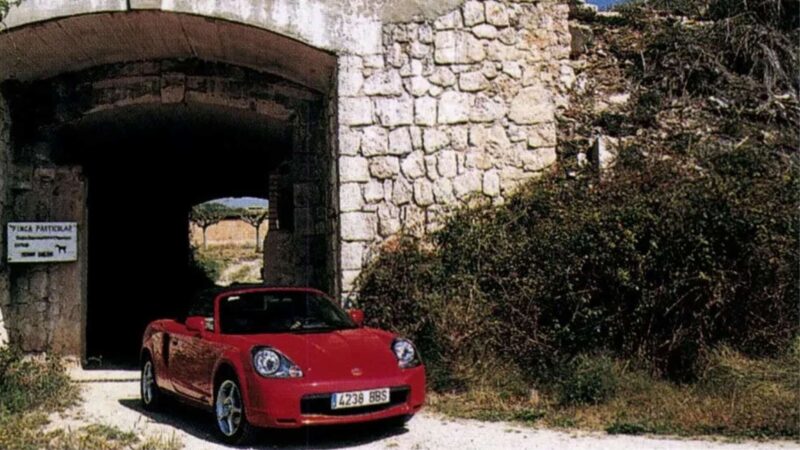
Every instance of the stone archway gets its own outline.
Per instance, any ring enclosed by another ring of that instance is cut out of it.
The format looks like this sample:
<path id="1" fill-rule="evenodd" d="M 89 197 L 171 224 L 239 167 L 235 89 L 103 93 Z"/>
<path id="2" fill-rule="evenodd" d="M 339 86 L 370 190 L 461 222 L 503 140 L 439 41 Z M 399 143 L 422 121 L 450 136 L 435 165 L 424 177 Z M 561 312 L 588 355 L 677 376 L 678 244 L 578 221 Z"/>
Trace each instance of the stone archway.
<path id="1" fill-rule="evenodd" d="M 71 29 L 91 17 L 99 28 L 135 23 L 148 27 L 151 21 L 180 23 L 187 42 L 191 39 L 184 27 L 215 28 L 219 37 L 231 32 L 248 38 L 227 50 L 225 57 L 201 59 L 197 45 L 189 46 L 190 54 L 168 53 L 169 58 L 95 65 L 99 61 L 112 61 L 129 50 L 102 48 L 86 69 L 68 72 L 63 59 L 55 58 L 49 67 L 2 66 L 18 76 L 2 86 L 8 115 L 14 124 L 9 159 L 4 168 L 13 180 L 6 200 L 11 210 L 4 221 L 77 221 L 83 250 L 75 264 L 36 266 L 13 266 L 4 274 L 13 302 L 3 308 L 11 340 L 28 352 L 49 351 L 86 357 L 108 350 L 91 343 L 117 341 L 127 357 L 134 353 L 144 324 L 155 317 L 175 314 L 185 301 L 176 290 L 158 289 L 163 297 L 147 298 L 141 289 L 126 288 L 117 295 L 118 306 L 99 303 L 115 296 L 105 285 L 123 278 L 107 267 L 123 268 L 137 284 L 141 278 L 135 267 L 120 263 L 108 250 L 116 234 L 102 231 L 110 225 L 116 200 L 156 197 L 160 191 L 170 200 L 155 207 L 165 224 L 158 233 L 172 233 L 169 239 L 141 228 L 148 239 L 133 240 L 141 250 L 153 241 L 171 267 L 155 265 L 158 274 L 180 266 L 181 239 L 187 240 L 185 227 L 189 206 L 205 199 L 236 195 L 257 195 L 270 199 L 278 215 L 272 236 L 280 239 L 277 245 L 268 240 L 267 281 L 281 280 L 331 290 L 336 276 L 334 243 L 335 229 L 332 183 L 333 159 L 329 138 L 329 93 L 333 81 L 335 57 L 284 37 L 250 27 L 189 16 L 176 20 L 175 14 L 152 11 L 64 18 L 32 28 Z M 172 156 L 173 149 L 193 147 L 213 162 L 197 163 L 188 152 Z M 289 61 L 297 54 L 318 65 L 312 70 L 303 70 Z M 126 314 L 126 320 L 115 323 L 115 314 L 134 302 L 136 309 Z M 122 195 L 135 183 L 142 183 L 135 197 Z M 247 67 L 222 63 L 217 60 L 248 61 Z M 138 151 L 132 142 L 143 148 L 158 145 L 158 152 Z M 253 57 L 253 45 L 272 49 Z M 164 184 L 170 170 L 178 186 Z M 18 38 L 18 34 L 0 34 L 0 39 Z M 147 260 L 127 255 L 141 265 Z M 191 285 L 179 276 L 176 284 Z M 269 265 L 272 260 L 294 264 Z M 134 179 L 133 166 L 142 174 Z M 124 45 L 134 46 L 139 43 L 134 39 Z M 118 150 L 120 155 L 103 155 Z"/>
<path id="2" fill-rule="evenodd" d="M 267 102 L 251 101 L 260 95 L 244 83 L 232 83 L 239 90 L 222 99 L 214 92 L 227 82 L 192 85 L 194 78 L 161 69 L 176 61 L 199 61 L 250 70 L 283 80 L 281 90 L 297 86 L 319 97 L 323 114 L 295 128 L 304 136 L 324 136 L 324 140 L 303 141 L 308 154 L 324 155 L 328 163 L 294 164 L 288 173 L 322 173 L 315 183 L 274 182 L 269 185 L 297 205 L 287 222 L 300 231 L 326 234 L 326 241 L 313 246 L 324 250 L 325 285 L 336 296 L 353 294 L 357 277 L 386 240 L 405 229 L 422 233 L 437 229 L 448 209 L 477 200 L 503 203 L 521 183 L 538 176 L 556 161 L 556 111 L 575 75 L 568 59 L 570 41 L 567 5 L 561 2 L 514 0 L 25 0 L 10 12 L 0 33 L 0 79 L 6 89 L 0 100 L 0 191 L 0 209 L 4 223 L 13 218 L 13 199 L 18 191 L 32 188 L 34 176 L 57 177 L 57 172 L 15 169 L 16 153 L 32 123 L 44 117 L 37 112 L 19 116 L 20 103 L 45 104 L 72 91 L 28 91 L 21 102 L 12 100 L 19 86 L 56 78 L 79 83 L 88 74 L 120 64 L 135 69 L 129 78 L 122 69 L 104 90 L 105 80 L 74 94 L 104 95 L 108 101 L 48 110 L 52 120 L 69 122 L 87 113 L 98 118 L 155 105 L 167 109 L 193 102 L 248 116 L 282 115 Z M 27 298 L 24 292 L 13 292 L 7 266 L 0 268 L 0 307 L 6 317 Z M 141 82 L 142 66 L 159 63 L 159 73 Z M 304 198 L 322 195 L 326 208 L 315 207 Z M 30 155 L 47 154 L 46 148 L 28 145 Z M 11 332 L 21 337 L 36 333 L 36 328 Z M 313 260 L 311 253 L 300 253 L 300 265 Z M 277 247 L 297 244 L 293 234 Z M 36 291 L 46 277 L 26 286 Z M 25 303 L 36 313 L 41 306 Z"/>

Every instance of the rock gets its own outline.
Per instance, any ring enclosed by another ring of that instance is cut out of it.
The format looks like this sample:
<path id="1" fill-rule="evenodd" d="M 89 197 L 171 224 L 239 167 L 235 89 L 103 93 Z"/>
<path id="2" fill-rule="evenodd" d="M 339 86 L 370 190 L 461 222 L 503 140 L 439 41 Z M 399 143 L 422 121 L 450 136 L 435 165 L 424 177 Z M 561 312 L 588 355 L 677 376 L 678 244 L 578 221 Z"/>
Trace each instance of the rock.
<path id="1" fill-rule="evenodd" d="M 507 61 L 503 63 L 502 71 L 506 74 L 515 79 L 521 79 L 523 71 L 519 63 L 514 61 Z"/>
<path id="2" fill-rule="evenodd" d="M 385 95 L 390 96 L 403 94 L 403 85 L 401 77 L 397 71 L 389 69 L 390 70 L 381 70 L 376 72 L 365 80 L 363 86 L 363 90 L 366 95 Z"/>
<path id="3" fill-rule="evenodd" d="M 461 28 L 463 25 L 461 14 L 459 10 L 455 10 L 439 18 L 434 22 L 434 28 L 437 30 L 449 30 L 457 28 Z"/>
<path id="4" fill-rule="evenodd" d="M 379 224 L 379 232 L 382 237 L 388 237 L 400 231 L 401 227 L 398 209 L 392 205 L 381 205 L 378 210 Z"/>
<path id="5" fill-rule="evenodd" d="M 393 188 L 392 199 L 394 205 L 401 206 L 410 202 L 413 192 L 411 186 L 402 178 L 394 182 Z"/>
<path id="6" fill-rule="evenodd" d="M 456 176 L 458 172 L 458 166 L 456 154 L 454 151 L 443 151 L 439 153 L 437 160 L 437 166 L 439 175 L 445 178 L 451 178 Z"/>
<path id="7" fill-rule="evenodd" d="M 548 122 L 529 127 L 527 133 L 527 138 L 528 146 L 532 148 L 547 147 L 555 147 L 557 143 L 557 133 L 555 124 Z"/>
<path id="8" fill-rule="evenodd" d="M 407 97 L 389 98 L 379 98 L 375 100 L 376 109 L 376 113 L 379 118 L 380 122 L 383 126 L 392 127 L 403 125 L 410 125 L 413 123 L 414 109 L 414 101 L 412 97 L 408 96 Z"/>
<path id="9" fill-rule="evenodd" d="M 418 40 L 425 44 L 430 44 L 434 42 L 434 30 L 430 25 L 426 24 L 420 24 L 418 31 Z"/>
<path id="10" fill-rule="evenodd" d="M 378 179 L 385 179 L 392 178 L 398 174 L 400 169 L 398 158 L 391 156 L 379 157 L 371 158 L 369 162 L 369 171 L 372 176 Z"/>
<path id="11" fill-rule="evenodd" d="M 424 158 L 424 154 L 421 152 L 413 152 L 404 159 L 401 163 L 401 172 L 409 179 L 414 179 L 425 176 L 426 172 Z"/>
<path id="12" fill-rule="evenodd" d="M 456 150 L 463 150 L 467 149 L 468 145 L 468 141 L 469 131 L 467 126 L 454 126 L 449 129 L 450 143 L 452 148 Z"/>
<path id="13" fill-rule="evenodd" d="M 549 91 L 540 86 L 532 86 L 521 90 L 519 94 L 512 100 L 509 113 L 510 120 L 520 125 L 529 124 L 534 124 L 554 121 L 554 107 L 551 96 Z"/>
<path id="14" fill-rule="evenodd" d="M 533 172 L 537 172 L 549 167 L 556 162 L 557 158 L 556 148 L 552 147 L 544 147 L 526 151 L 523 153 L 522 160 L 523 166 L 526 171 Z"/>
<path id="15" fill-rule="evenodd" d="M 345 241 L 371 241 L 375 238 L 376 230 L 376 221 L 375 215 L 371 213 L 355 212 L 345 212 L 340 215 L 340 223 L 342 239 Z"/>
<path id="16" fill-rule="evenodd" d="M 361 58 L 352 56 L 343 56 L 339 62 L 339 74 L 338 78 L 339 90 L 339 95 L 343 97 L 359 95 L 364 82 L 363 71 L 363 66 Z"/>
<path id="17" fill-rule="evenodd" d="M 364 128 L 361 140 L 361 146 L 362 154 L 367 157 L 374 156 L 382 156 L 387 154 L 388 144 L 388 132 L 384 127 L 372 126 Z"/>
<path id="18" fill-rule="evenodd" d="M 370 180 L 369 163 L 367 159 L 362 157 L 354 157 L 344 156 L 339 159 L 339 174 L 340 182 L 344 183 L 349 182 L 366 182 Z"/>
<path id="19" fill-rule="evenodd" d="M 436 63 L 441 64 L 464 64 L 478 62 L 482 61 L 486 55 L 484 47 L 480 40 L 470 33 L 463 31 L 454 31 L 441 31 L 436 33 L 434 58 Z"/>
<path id="20" fill-rule="evenodd" d="M 449 91 L 442 94 L 439 102 L 438 111 L 438 122 L 441 124 L 449 124 L 466 123 L 469 119 L 471 104 L 471 95 L 453 91 Z"/>
<path id="21" fill-rule="evenodd" d="M 440 86 L 445 87 L 454 86 L 457 80 L 456 77 L 450 69 L 445 67 L 437 67 L 434 71 L 430 77 L 429 81 L 434 84 Z"/>
<path id="22" fill-rule="evenodd" d="M 474 27 L 472 31 L 476 37 L 484 39 L 496 39 L 499 33 L 496 27 L 492 25 L 485 24 Z"/>
<path id="23" fill-rule="evenodd" d="M 341 127 L 339 133 L 339 154 L 344 155 L 353 156 L 359 154 L 361 147 L 361 134 L 357 131 L 349 127 Z"/>
<path id="24" fill-rule="evenodd" d="M 459 78 L 459 86 L 462 91 L 467 92 L 474 92 L 486 89 L 488 86 L 488 81 L 482 72 L 468 72 L 460 74 Z"/>
<path id="25" fill-rule="evenodd" d="M 429 97 L 423 97 L 415 100 L 415 124 L 427 126 L 432 126 L 436 124 L 437 114 L 437 106 L 438 102 L 435 98 Z"/>
<path id="26" fill-rule="evenodd" d="M 500 179 L 499 175 L 496 171 L 492 170 L 484 173 L 483 178 L 483 193 L 490 197 L 494 197 L 500 195 Z"/>
<path id="27" fill-rule="evenodd" d="M 373 107 L 372 100 L 367 97 L 346 97 L 340 99 L 339 106 L 339 119 L 343 125 L 357 126 L 358 125 L 371 125 L 373 122 Z"/>
<path id="28" fill-rule="evenodd" d="M 371 203 L 380 201 L 384 199 L 384 190 L 383 183 L 377 180 L 373 180 L 364 185 L 363 196 L 366 202 Z"/>
<path id="29" fill-rule="evenodd" d="M 482 191 L 482 173 L 477 170 L 471 170 L 454 178 L 453 185 L 454 192 L 457 198 L 462 199 L 470 194 Z"/>
<path id="30" fill-rule="evenodd" d="M 505 5 L 499 2 L 493 1 L 487 1 L 485 4 L 485 9 L 486 21 L 490 24 L 504 27 L 510 25 L 508 11 Z"/>
<path id="31" fill-rule="evenodd" d="M 406 79 L 405 83 L 406 89 L 410 94 L 416 97 L 420 97 L 425 95 L 429 92 L 431 85 L 427 78 L 420 76 L 416 76 Z"/>
<path id="32" fill-rule="evenodd" d="M 437 203 L 442 204 L 451 204 L 455 203 L 456 199 L 453 192 L 453 188 L 452 181 L 446 178 L 441 178 L 434 181 L 433 187 L 433 191 L 434 197 Z"/>
<path id="33" fill-rule="evenodd" d="M 424 130 L 423 135 L 424 150 L 428 153 L 434 152 L 448 145 L 449 143 L 449 137 L 446 132 L 430 128 Z"/>
<path id="34" fill-rule="evenodd" d="M 363 243 L 353 242 L 343 242 L 341 249 L 341 268 L 344 270 L 362 270 L 365 250 Z"/>
<path id="35" fill-rule="evenodd" d="M 365 203 L 362 196 L 360 184 L 356 183 L 346 183 L 341 185 L 339 190 L 340 208 L 341 212 L 359 211 Z"/>
<path id="36" fill-rule="evenodd" d="M 484 4 L 479 1 L 473 1 L 471 0 L 464 3 L 463 8 L 463 17 L 464 25 L 469 27 L 478 24 L 483 23 L 485 20 Z"/>
<path id="37" fill-rule="evenodd" d="M 411 136 L 408 128 L 399 128 L 389 132 L 389 153 L 393 155 L 402 155 L 410 153 L 413 151 L 412 145 Z"/>
<path id="38" fill-rule="evenodd" d="M 425 44 L 418 41 L 414 41 L 409 47 L 409 52 L 412 58 L 421 59 L 426 57 L 431 54 L 431 49 L 430 45 Z"/>
<path id="39" fill-rule="evenodd" d="M 590 153 L 589 158 L 594 167 L 602 171 L 607 169 L 612 166 L 616 161 L 618 153 L 619 139 L 601 135 L 596 138 L 591 152 Z"/>
<path id="40" fill-rule="evenodd" d="M 414 198 L 417 205 L 422 206 L 428 206 L 434 203 L 434 198 L 433 189 L 430 181 L 424 178 L 419 178 L 414 183 Z"/>
<path id="41" fill-rule="evenodd" d="M 474 104 L 470 112 L 470 120 L 473 122 L 492 122 L 503 118 L 507 113 L 508 109 L 504 101 L 500 98 L 491 98 L 484 94 L 478 94 L 475 99 Z"/>

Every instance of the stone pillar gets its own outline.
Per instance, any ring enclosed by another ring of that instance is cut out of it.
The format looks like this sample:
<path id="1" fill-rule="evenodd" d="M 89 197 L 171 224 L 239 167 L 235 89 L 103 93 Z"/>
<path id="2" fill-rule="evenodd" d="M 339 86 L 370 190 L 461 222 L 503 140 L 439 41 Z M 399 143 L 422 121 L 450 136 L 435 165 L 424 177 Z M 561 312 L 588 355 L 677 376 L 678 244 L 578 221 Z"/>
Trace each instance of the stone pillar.
<path id="1" fill-rule="evenodd" d="M 10 305 L 9 273 L 6 256 L 7 252 L 5 231 L 7 222 L 7 215 L 8 181 L 11 170 L 10 165 L 10 119 L 7 104 L 4 98 L 0 94 L 0 348 L 8 346 L 9 336 L 5 320 L 7 316 Z"/>
<path id="2" fill-rule="evenodd" d="M 83 357 L 85 352 L 86 311 L 87 229 L 86 186 L 81 170 L 76 167 L 24 167 L 14 167 L 17 173 L 12 218 L 16 221 L 41 221 L 76 222 L 78 226 L 78 262 L 43 264 L 17 264 L 10 268 L 10 283 L 13 299 L 8 309 L 11 324 L 9 330 L 13 342 L 26 352 L 50 352 L 61 355 Z"/>

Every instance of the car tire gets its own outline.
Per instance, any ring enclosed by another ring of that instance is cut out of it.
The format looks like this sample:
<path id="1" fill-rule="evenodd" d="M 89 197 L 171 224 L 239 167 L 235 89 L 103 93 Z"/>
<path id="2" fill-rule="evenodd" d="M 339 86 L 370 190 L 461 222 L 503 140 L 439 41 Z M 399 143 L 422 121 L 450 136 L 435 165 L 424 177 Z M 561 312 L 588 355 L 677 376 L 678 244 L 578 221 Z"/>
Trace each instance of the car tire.
<path id="1" fill-rule="evenodd" d="M 150 411 L 157 411 L 163 406 L 163 395 L 157 385 L 155 367 L 151 357 L 148 355 L 143 359 L 141 367 L 140 392 L 140 397 L 141 403 L 144 409 Z"/>
<path id="2" fill-rule="evenodd" d="M 243 446 L 253 441 L 258 430 L 250 424 L 247 419 L 243 397 L 239 382 L 235 377 L 225 376 L 216 385 L 213 410 L 217 433 L 221 441 L 228 445 Z"/>

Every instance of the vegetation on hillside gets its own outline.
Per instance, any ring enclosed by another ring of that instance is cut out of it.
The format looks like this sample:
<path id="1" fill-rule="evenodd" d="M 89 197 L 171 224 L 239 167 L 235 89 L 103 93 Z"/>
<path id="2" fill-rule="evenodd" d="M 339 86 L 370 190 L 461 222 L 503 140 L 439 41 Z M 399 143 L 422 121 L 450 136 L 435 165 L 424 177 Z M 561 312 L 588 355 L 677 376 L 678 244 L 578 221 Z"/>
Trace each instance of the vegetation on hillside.
<path id="1" fill-rule="evenodd" d="M 412 336 L 423 353 L 436 392 L 434 403 L 444 410 L 473 417 L 500 418 L 607 429 L 613 432 L 800 436 L 800 361 L 798 351 L 800 276 L 798 138 L 798 25 L 798 4 L 776 0 L 675 1 L 628 2 L 614 15 L 579 14 L 582 22 L 592 33 L 579 72 L 571 108 L 560 117 L 561 168 L 524 187 L 503 205 L 473 207 L 456 212 L 436 234 L 422 240 L 404 236 L 386 248 L 360 278 L 360 300 L 373 323 Z M 598 135 L 612 136 L 619 142 L 615 167 L 600 175 L 579 161 Z M 629 93 L 628 101 L 607 101 L 607 96 Z"/>

